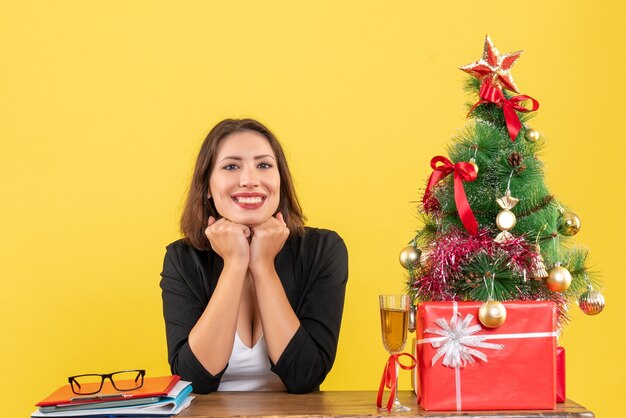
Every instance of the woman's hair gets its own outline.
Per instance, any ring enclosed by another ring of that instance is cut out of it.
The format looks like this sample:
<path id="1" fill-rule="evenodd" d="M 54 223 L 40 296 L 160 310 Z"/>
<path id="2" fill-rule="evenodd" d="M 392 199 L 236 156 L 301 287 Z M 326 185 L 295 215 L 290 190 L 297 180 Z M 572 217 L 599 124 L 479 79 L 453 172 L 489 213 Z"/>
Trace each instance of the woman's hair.
<path id="1" fill-rule="evenodd" d="M 251 119 L 225 119 L 217 124 L 208 134 L 202 145 L 196 161 L 194 172 L 181 219 L 181 232 L 189 244 L 198 249 L 203 250 L 210 249 L 210 243 L 205 234 L 209 216 L 220 219 L 212 198 L 208 198 L 210 176 L 213 169 L 219 144 L 225 138 L 234 133 L 247 131 L 256 132 L 267 139 L 276 157 L 277 165 L 280 177 L 280 198 L 278 210 L 283 216 L 291 236 L 296 235 L 301 236 L 304 232 L 304 224 L 305 218 L 298 200 L 285 156 L 280 143 L 271 131 L 258 121 Z"/>

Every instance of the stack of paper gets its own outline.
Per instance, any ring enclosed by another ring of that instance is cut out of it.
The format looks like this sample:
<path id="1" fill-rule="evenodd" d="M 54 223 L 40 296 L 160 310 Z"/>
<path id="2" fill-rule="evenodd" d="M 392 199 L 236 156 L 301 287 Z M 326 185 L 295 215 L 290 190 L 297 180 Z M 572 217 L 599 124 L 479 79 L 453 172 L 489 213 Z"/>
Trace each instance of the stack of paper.
<path id="1" fill-rule="evenodd" d="M 190 394 L 192 390 L 191 382 L 181 381 L 179 376 L 165 376 L 167 377 L 146 378 L 142 387 L 133 391 L 122 393 L 117 392 L 110 385 L 106 385 L 101 392 L 91 396 L 78 396 L 73 394 L 69 385 L 63 386 L 45 399 L 38 403 L 39 409 L 31 414 L 31 417 L 101 417 L 148 416 L 169 416 L 176 415 L 190 404 L 193 398 Z"/>

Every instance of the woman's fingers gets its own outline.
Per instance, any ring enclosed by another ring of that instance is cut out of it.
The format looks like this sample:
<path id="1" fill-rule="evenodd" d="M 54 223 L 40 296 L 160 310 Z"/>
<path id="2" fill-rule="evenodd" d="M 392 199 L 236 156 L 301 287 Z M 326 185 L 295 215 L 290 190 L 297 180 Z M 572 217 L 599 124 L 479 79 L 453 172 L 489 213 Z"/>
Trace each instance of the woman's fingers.
<path id="1" fill-rule="evenodd" d="M 208 220 L 208 225 L 205 230 L 205 234 L 209 241 L 212 249 L 226 261 L 233 260 L 240 264 L 244 258 L 246 263 L 249 261 L 249 238 L 251 234 L 250 227 L 232 222 L 225 218 L 221 218 L 217 220 L 211 216 Z"/>
<path id="2" fill-rule="evenodd" d="M 252 228 L 253 237 L 252 238 L 250 248 L 251 253 L 250 257 L 250 266 L 253 271 L 258 269 L 259 271 L 267 268 L 273 266 L 275 257 L 282 248 L 289 235 L 289 230 L 286 226 L 282 214 L 278 213 L 276 217 L 272 217 L 262 224 Z"/>

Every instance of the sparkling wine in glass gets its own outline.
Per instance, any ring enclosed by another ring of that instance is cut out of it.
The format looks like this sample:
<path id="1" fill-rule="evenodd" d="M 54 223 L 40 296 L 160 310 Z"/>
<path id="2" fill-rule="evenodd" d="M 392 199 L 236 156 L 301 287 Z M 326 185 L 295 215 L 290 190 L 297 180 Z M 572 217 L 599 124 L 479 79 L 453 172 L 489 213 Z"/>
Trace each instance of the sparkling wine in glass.
<path id="1" fill-rule="evenodd" d="M 382 338 L 385 349 L 391 354 L 397 354 L 402 353 L 406 345 L 408 321 L 410 304 L 408 295 L 379 295 Z M 396 389 L 395 397 L 393 403 L 391 411 L 399 412 L 411 410 L 401 404 L 398 399 L 398 390 Z M 396 363 L 396 376 L 399 377 L 399 363 Z M 380 411 L 388 411 L 383 406 Z"/>

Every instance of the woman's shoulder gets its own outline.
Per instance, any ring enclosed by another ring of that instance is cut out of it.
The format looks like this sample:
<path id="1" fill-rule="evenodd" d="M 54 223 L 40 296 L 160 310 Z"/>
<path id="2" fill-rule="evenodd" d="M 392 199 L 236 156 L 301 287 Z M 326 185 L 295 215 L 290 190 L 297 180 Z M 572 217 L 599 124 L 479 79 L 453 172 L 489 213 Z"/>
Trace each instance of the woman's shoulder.
<path id="1" fill-rule="evenodd" d="M 347 278 L 348 252 L 346 245 L 340 235 L 336 232 L 332 230 L 319 228 L 305 227 L 305 232 L 302 238 L 298 253 L 301 257 L 304 266 L 307 266 L 313 277 L 332 277 L 339 282 L 344 282 Z M 326 274 L 329 272 L 334 272 L 337 274 Z"/>
<path id="2" fill-rule="evenodd" d="M 299 245 L 301 249 L 307 252 L 315 250 L 328 250 L 330 251 L 340 249 L 345 249 L 345 243 L 339 234 L 333 230 L 311 227 L 306 226 L 303 235 L 299 240 Z"/>
<path id="3" fill-rule="evenodd" d="M 304 229 L 303 240 L 313 241 L 318 242 L 330 242 L 328 243 L 343 241 L 339 234 L 332 230 L 321 228 L 312 227 L 306 226 Z"/>
<path id="4" fill-rule="evenodd" d="M 166 252 L 164 260 L 164 271 L 168 276 L 175 275 L 182 277 L 197 278 L 199 274 L 209 274 L 210 267 L 215 261 L 210 251 L 199 250 L 195 248 L 184 239 L 180 239 L 171 243 L 166 246 Z"/>
<path id="5" fill-rule="evenodd" d="M 165 247 L 169 251 L 191 251 L 195 250 L 197 251 L 194 247 L 189 244 L 185 238 L 181 238 L 177 240 L 170 243 Z"/>
<path id="6" fill-rule="evenodd" d="M 194 248 L 186 239 L 182 238 L 170 243 L 166 247 L 166 254 L 183 260 L 187 259 L 197 259 L 208 252 Z"/>

